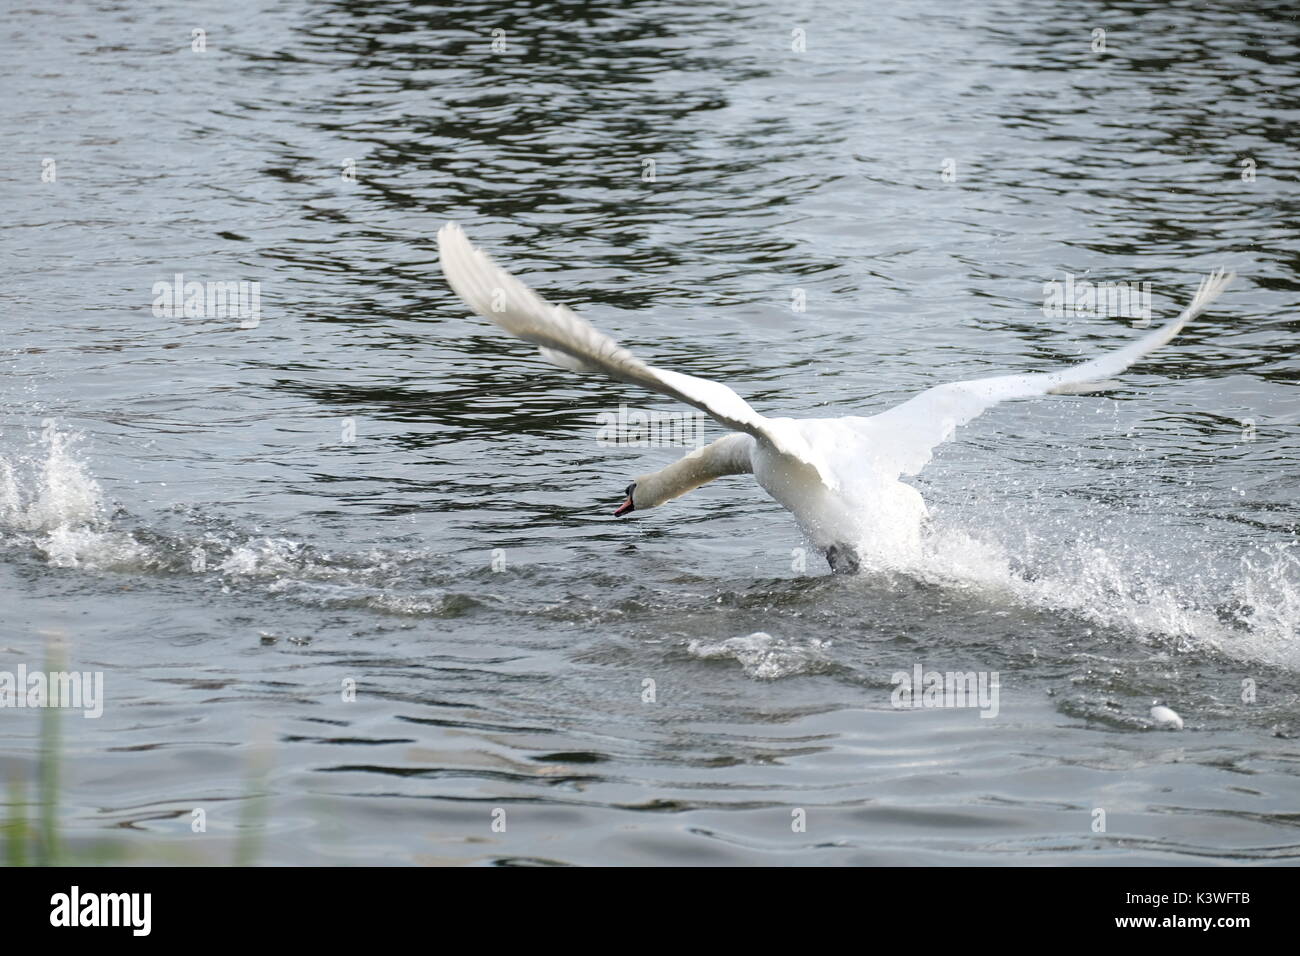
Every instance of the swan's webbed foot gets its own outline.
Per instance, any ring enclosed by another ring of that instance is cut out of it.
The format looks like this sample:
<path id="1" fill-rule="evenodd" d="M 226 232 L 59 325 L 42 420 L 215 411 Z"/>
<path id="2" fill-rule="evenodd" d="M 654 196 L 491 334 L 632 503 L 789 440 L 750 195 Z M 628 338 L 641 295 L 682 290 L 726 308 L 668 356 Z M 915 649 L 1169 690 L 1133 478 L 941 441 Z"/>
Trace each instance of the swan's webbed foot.
<path id="1" fill-rule="evenodd" d="M 841 543 L 832 545 L 826 549 L 825 555 L 834 574 L 855 574 L 859 572 L 860 566 L 860 560 L 856 550 L 853 546 Z"/>

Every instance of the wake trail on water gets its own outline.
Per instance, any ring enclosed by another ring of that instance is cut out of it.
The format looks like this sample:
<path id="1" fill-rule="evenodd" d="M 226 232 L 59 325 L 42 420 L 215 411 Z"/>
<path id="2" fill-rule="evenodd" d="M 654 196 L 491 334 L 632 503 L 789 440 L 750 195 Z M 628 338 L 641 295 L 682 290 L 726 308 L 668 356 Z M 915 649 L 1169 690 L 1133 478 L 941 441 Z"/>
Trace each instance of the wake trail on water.
<path id="1" fill-rule="evenodd" d="M 0 549 L 38 556 L 50 568 L 94 572 L 164 575 L 176 579 L 189 576 L 224 593 L 255 588 L 267 594 L 288 595 L 304 605 L 331 609 L 360 608 L 397 616 L 457 616 L 476 604 L 473 598 L 436 586 L 445 575 L 430 566 L 437 557 L 427 550 L 371 549 L 349 554 L 323 551 L 285 537 L 251 534 L 202 519 L 205 530 L 192 534 L 167 533 L 156 527 L 122 528 L 128 514 L 110 507 L 102 488 L 76 450 L 78 437 L 56 431 L 43 438 L 43 452 L 0 455 Z"/>
<path id="2" fill-rule="evenodd" d="M 1103 627 L 1170 641 L 1179 651 L 1209 649 L 1236 659 L 1300 670 L 1300 555 L 1293 541 L 1215 547 L 1193 537 L 1180 542 L 1165 538 L 1057 526 L 1038 530 L 1001 518 L 976 534 L 956 524 L 932 524 L 922 537 L 920 550 L 891 570 L 935 586 L 977 594 L 997 606 L 1014 605 L 1066 615 Z M 151 529 L 123 529 L 122 512 L 114 514 L 99 483 L 76 451 L 77 436 L 55 431 L 45 436 L 39 451 L 0 454 L 0 548 L 36 554 L 49 568 L 103 572 L 193 575 L 212 580 L 224 591 L 252 587 L 324 608 L 356 607 L 380 613 L 416 616 L 457 616 L 477 601 L 448 587 L 466 572 L 452 568 L 429 569 L 436 557 L 431 551 L 376 548 L 356 553 L 331 553 L 289 539 L 230 532 L 182 536 Z M 781 639 L 762 634 L 692 647 L 693 657 L 735 656 L 763 678 L 780 677 L 789 661 Z M 794 673 L 821 666 L 823 648 L 809 648 L 791 658 Z"/>

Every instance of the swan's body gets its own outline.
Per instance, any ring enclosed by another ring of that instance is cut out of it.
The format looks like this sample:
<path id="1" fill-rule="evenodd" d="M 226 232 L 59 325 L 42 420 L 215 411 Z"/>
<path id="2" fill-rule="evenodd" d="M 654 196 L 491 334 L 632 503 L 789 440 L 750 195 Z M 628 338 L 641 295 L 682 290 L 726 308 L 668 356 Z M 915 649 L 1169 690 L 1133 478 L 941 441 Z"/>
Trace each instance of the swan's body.
<path id="1" fill-rule="evenodd" d="M 955 429 L 1003 399 L 1093 391 L 1114 386 L 1108 379 L 1169 340 L 1221 293 L 1234 276 L 1221 270 L 1203 279 L 1190 305 L 1177 318 L 1121 349 L 1059 371 L 991 377 L 935 386 L 878 415 L 818 419 L 764 418 L 724 384 L 647 366 L 566 307 L 551 305 L 473 246 L 454 222 L 438 232 L 441 266 L 450 285 L 474 311 L 518 337 L 537 345 L 546 359 L 573 371 L 597 372 L 680 400 L 705 412 L 733 433 L 688 454 L 673 465 L 636 479 L 617 515 L 653 508 L 723 475 L 752 473 L 760 486 L 794 515 L 801 529 L 837 571 L 855 571 L 863 559 L 874 565 L 899 563 L 918 551 L 926 508 L 920 493 L 899 478 L 918 473 Z"/>

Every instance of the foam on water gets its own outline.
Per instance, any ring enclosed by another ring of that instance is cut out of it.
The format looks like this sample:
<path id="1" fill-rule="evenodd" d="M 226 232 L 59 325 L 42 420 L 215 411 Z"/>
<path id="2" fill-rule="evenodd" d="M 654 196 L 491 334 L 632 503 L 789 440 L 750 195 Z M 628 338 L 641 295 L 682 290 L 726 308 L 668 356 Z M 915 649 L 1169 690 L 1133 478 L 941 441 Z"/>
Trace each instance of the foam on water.
<path id="1" fill-rule="evenodd" d="M 734 637 L 718 642 L 690 640 L 686 649 L 688 654 L 700 660 L 730 659 L 739 662 L 745 674 L 753 679 L 772 680 L 802 674 L 823 672 L 833 664 L 828 652 L 830 642 L 820 640 L 800 641 L 776 637 L 764 632 L 756 632 L 748 635 Z"/>

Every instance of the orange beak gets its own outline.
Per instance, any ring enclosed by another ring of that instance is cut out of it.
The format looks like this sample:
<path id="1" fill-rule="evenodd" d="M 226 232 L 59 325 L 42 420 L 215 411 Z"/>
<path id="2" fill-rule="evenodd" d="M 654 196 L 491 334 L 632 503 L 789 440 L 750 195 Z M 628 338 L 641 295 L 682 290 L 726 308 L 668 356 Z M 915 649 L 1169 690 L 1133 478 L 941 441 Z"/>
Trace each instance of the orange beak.
<path id="1" fill-rule="evenodd" d="M 629 496 L 625 502 L 614 512 L 614 517 L 619 517 L 634 510 L 634 504 L 631 496 Z"/>

